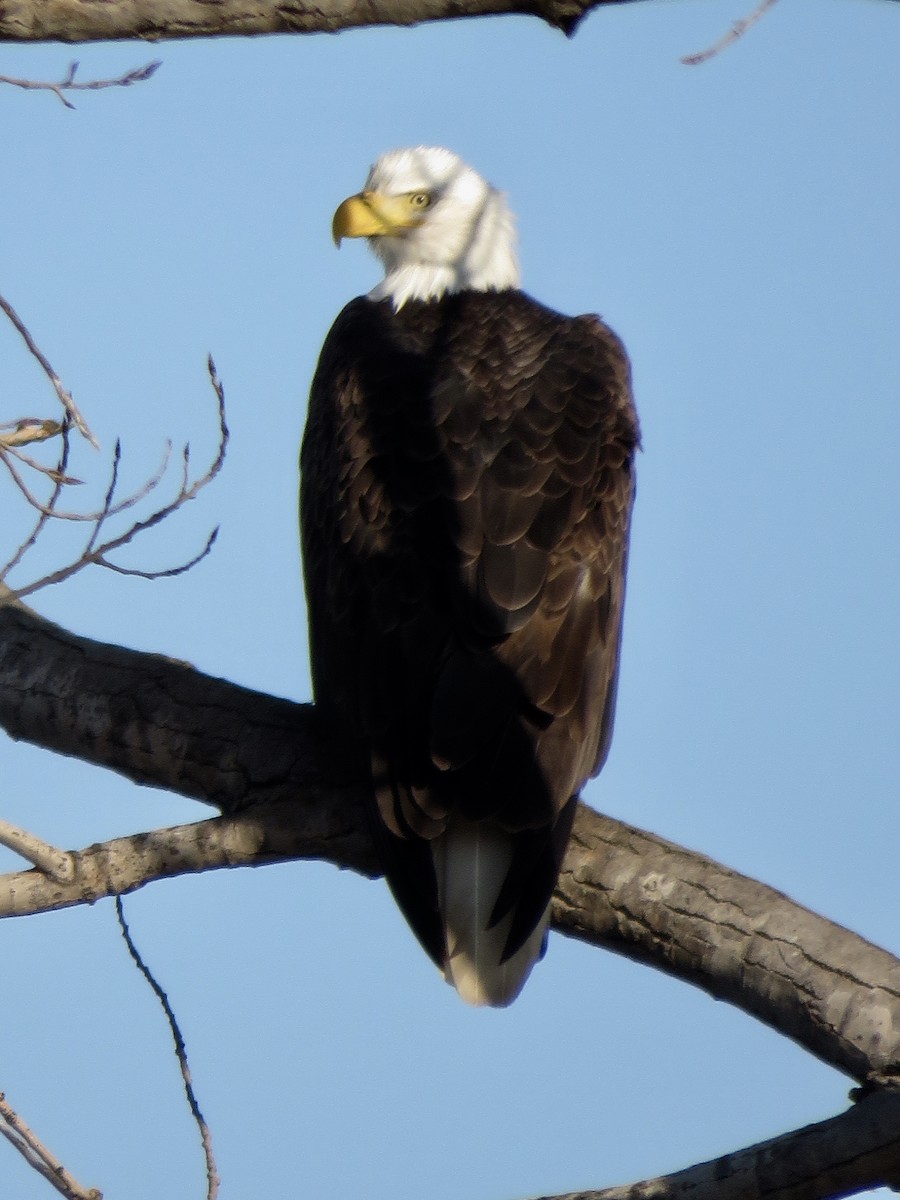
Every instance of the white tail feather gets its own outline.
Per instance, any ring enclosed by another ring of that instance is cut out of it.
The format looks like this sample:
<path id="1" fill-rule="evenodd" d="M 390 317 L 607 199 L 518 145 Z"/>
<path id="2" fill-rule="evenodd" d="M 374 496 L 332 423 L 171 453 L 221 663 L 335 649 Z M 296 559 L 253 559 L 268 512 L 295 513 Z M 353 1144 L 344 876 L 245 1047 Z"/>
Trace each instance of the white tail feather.
<path id="1" fill-rule="evenodd" d="M 540 955 L 549 918 L 549 906 L 534 932 L 520 949 L 505 962 L 501 961 L 512 919 L 512 912 L 491 928 L 487 926 L 512 858 L 511 836 L 497 827 L 454 818 L 445 833 L 432 844 L 448 955 L 445 978 L 455 987 L 462 999 L 473 1005 L 507 1006 L 515 999 Z"/>

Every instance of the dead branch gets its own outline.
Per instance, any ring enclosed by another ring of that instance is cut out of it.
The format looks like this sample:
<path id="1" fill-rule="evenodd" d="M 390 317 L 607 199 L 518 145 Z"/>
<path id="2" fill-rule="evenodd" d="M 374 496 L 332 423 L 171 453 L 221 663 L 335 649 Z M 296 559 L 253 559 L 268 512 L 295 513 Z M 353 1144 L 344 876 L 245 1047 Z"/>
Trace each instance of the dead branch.
<path id="1" fill-rule="evenodd" d="M 73 881 L 75 872 L 73 858 L 68 852 L 62 851 L 27 831 L 0 818 L 0 844 L 6 847 L 30 862 L 43 873 L 56 882 L 67 883 Z"/>
<path id="2" fill-rule="evenodd" d="M 99 510 L 85 512 L 61 510 L 52 495 L 47 504 L 38 499 L 28 487 L 10 460 L 14 458 L 36 472 L 45 476 L 55 485 L 66 486 L 81 486 L 85 481 L 63 473 L 59 464 L 49 467 L 25 455 L 20 449 L 5 447 L 0 435 L 0 463 L 5 466 L 29 505 L 45 517 L 72 522 L 92 523 L 116 516 L 138 504 L 157 488 L 165 476 L 170 460 L 172 448 L 171 442 L 166 442 L 160 466 L 136 491 L 114 503 L 107 503 Z M 10 563 L 0 569 L 0 578 L 4 577 L 14 564 Z M 120 455 L 120 448 L 117 442 L 114 454 Z M 65 433 L 64 425 L 58 432 Z"/>
<path id="3" fill-rule="evenodd" d="M 867 1062 L 896 1059 L 898 1045 L 879 1041 L 885 1030 L 900 1030 L 900 962 L 764 887 L 646 834 L 582 808 L 576 823 L 576 863 L 567 862 L 554 907 L 554 927 L 571 933 L 571 911 L 580 904 L 575 876 L 586 845 L 607 847 L 598 854 L 597 872 L 610 871 L 607 901 L 612 911 L 628 914 L 622 931 L 592 923 L 583 909 L 579 936 L 679 975 L 707 991 L 766 1018 L 752 1006 L 728 994 L 730 981 L 753 961 L 738 944 L 721 941 L 699 975 L 673 969 L 667 957 L 673 928 L 655 900 L 635 914 L 631 885 L 613 854 L 611 866 L 599 860 L 611 850 L 630 857 L 643 850 L 634 839 L 665 849 L 670 873 L 662 874 L 658 855 L 647 863 L 645 893 L 670 894 L 669 906 L 688 931 L 681 942 L 707 939 L 709 914 L 693 919 L 682 912 L 681 877 L 702 875 L 704 889 L 714 892 L 716 905 L 738 911 L 751 890 L 761 911 L 774 912 L 773 923 L 795 928 L 794 960 L 765 965 L 760 992 L 779 998 L 788 985 L 809 1005 L 815 1028 L 817 1007 L 830 1007 L 829 1048 L 824 1054 L 820 1028 L 800 1038 L 780 1021 L 769 1021 L 843 1071 L 853 1066 L 840 1024 L 859 1002 L 851 1035 L 867 1030 L 856 1049 Z M 363 818 L 360 789 L 326 789 L 299 799 L 262 804 L 238 815 L 116 839 L 75 854 L 76 876 L 71 885 L 55 886 L 36 870 L 0 877 L 0 911 L 4 916 L 88 902 L 176 874 L 243 865 L 261 865 L 297 857 L 323 859 L 372 875 L 375 861 Z M 798 1200 L 843 1195 L 900 1179 L 900 1093 L 892 1089 L 897 1077 L 878 1069 L 866 1072 L 881 1090 L 863 1089 L 862 1102 L 842 1116 L 668 1177 L 624 1188 L 578 1194 L 556 1200 L 667 1200 L 690 1196 L 694 1200 Z M 657 956 L 633 955 L 627 924 L 640 921 Z M 808 953 L 813 972 L 802 966 L 811 921 L 821 932 Z M 749 942 L 762 924 L 751 914 L 744 934 Z M 848 1002 L 847 962 L 856 996 Z M 817 962 L 824 945 L 830 961 Z M 788 943 L 782 933 L 780 951 L 784 953 Z"/>
<path id="4" fill-rule="evenodd" d="M 554 903 L 553 927 L 560 932 L 664 971 L 753 1015 L 859 1083 L 900 1077 L 900 960 L 762 884 L 699 855 L 581 806 Z M 217 869 L 265 865 L 292 860 L 324 861 L 369 877 L 380 874 L 365 815 L 363 784 L 311 782 L 283 780 L 275 795 L 257 779 L 248 781 L 250 798 L 261 797 L 243 813 L 123 837 L 71 853 L 75 878 L 62 884 L 35 870 L 0 875 L 0 917 L 31 915 L 129 893 L 157 880 Z M 311 713 L 294 728 L 306 753 L 315 754 L 322 740 Z M 269 724 L 247 731 L 261 739 L 261 751 L 286 749 Z M 191 732 L 181 727 L 168 732 L 190 755 L 195 749 Z M 143 732 L 149 739 L 163 736 L 153 724 Z M 166 670 L 160 660 L 148 655 L 158 675 Z M 223 774 L 233 774 L 224 746 Z M 206 704 L 219 707 L 223 692 Z"/>
<path id="5" fill-rule="evenodd" d="M 878 1186 L 896 1187 L 900 1178 L 900 1091 L 889 1090 L 867 1096 L 844 1114 L 671 1175 L 620 1187 L 541 1198 L 545 1200 L 748 1200 L 752 1197 L 763 1197 L 767 1200 L 827 1200 L 832 1197 L 847 1196 Z"/>
<path id="6" fill-rule="evenodd" d="M 38 363 L 52 385 L 57 396 L 67 415 L 68 419 L 95 449 L 100 447 L 67 389 L 63 386 L 61 380 L 35 342 L 30 332 L 9 302 L 0 294 L 0 307 L 22 338 L 31 355 Z"/>
<path id="7" fill-rule="evenodd" d="M 74 110 L 75 105 L 70 102 L 64 93 L 68 91 L 80 91 L 97 90 L 114 87 L 128 87 L 147 80 L 152 77 L 161 65 L 161 61 L 153 61 L 141 67 L 130 70 L 115 78 L 75 82 L 75 78 L 79 65 L 78 61 L 72 61 L 65 76 L 58 82 L 47 82 L 0 75 L 0 83 L 26 90 L 42 90 L 54 93 L 66 108 Z"/>
<path id="8" fill-rule="evenodd" d="M 125 918 L 121 896 L 117 895 L 115 899 L 116 913 L 120 929 L 131 959 L 150 987 L 162 1007 L 170 1029 L 190 1111 L 199 1130 L 206 1163 L 207 1179 L 207 1200 L 216 1200 L 220 1181 L 213 1151 L 211 1133 L 199 1107 L 193 1087 L 185 1042 L 173 1010 L 166 994 L 143 959 L 132 937 Z"/>
<path id="9" fill-rule="evenodd" d="M 332 33 L 343 29 L 382 25 L 411 26 L 422 22 L 513 13 L 535 16 L 570 36 L 587 13 L 595 9 L 621 5 L 625 0 L 379 0 L 365 4 L 347 4 L 339 0 L 216 0 L 169 0 L 168 4 L 144 0 L 82 0 L 76 5 L 51 5 L 42 0 L 20 0 L 13 6 L 0 7 L 0 39 L 16 42 L 63 41 L 70 43 L 138 38 L 153 41 L 177 38 L 287 34 Z"/>
<path id="10" fill-rule="evenodd" d="M 102 1193 L 95 1189 L 86 1189 L 82 1187 L 25 1123 L 8 1102 L 4 1094 L 0 1093 L 0 1133 L 21 1153 L 28 1163 L 55 1187 L 58 1192 L 69 1200 L 103 1200 Z"/>
<path id="11" fill-rule="evenodd" d="M 26 418 L 0 425 L 0 430 L 9 430 L 9 433 L 0 433 L 0 448 L 7 450 L 19 452 L 20 446 L 42 442 L 61 433 L 63 427 L 61 423 L 51 420 L 36 418 Z"/>
<path id="12" fill-rule="evenodd" d="M 310 706 L 295 705 L 202 675 L 183 663 L 77 638 L 8 599 L 0 599 L 0 725 L 13 736 L 117 770 L 130 778 L 212 804 L 230 815 L 105 843 L 73 854 L 75 877 L 63 884 L 33 869 L 0 878 L 0 916 L 45 911 L 136 890 L 152 880 L 207 870 L 314 857 L 370 876 L 378 872 L 364 808 L 364 774 Z M 861 1083 L 884 1087 L 900 1075 L 900 961 L 767 887 L 695 854 L 581 807 L 553 906 L 556 930 L 656 967 L 750 1013 Z M 733 1157 L 747 1198 L 837 1195 L 880 1184 L 897 1165 L 896 1109 L 890 1138 L 872 1141 L 849 1114 L 818 1141 L 824 1155 L 833 1134 L 861 1139 L 843 1166 L 818 1156 L 813 1175 L 791 1192 L 794 1153 L 811 1144 L 804 1130 L 788 1156 L 774 1159 L 767 1147 Z M 601 1198 L 678 1196 L 667 1179 Z M 836 1192 L 827 1180 L 852 1178 L 855 1185 Z M 736 1195 L 712 1171 L 719 1197 Z"/>
<path id="13" fill-rule="evenodd" d="M 219 438 L 213 461 L 204 473 L 191 480 L 189 446 L 183 447 L 181 481 L 176 496 L 145 518 L 135 521 L 121 533 L 100 541 L 100 535 L 109 520 L 143 501 L 164 479 L 169 463 L 171 444 L 167 444 L 161 467 L 136 491 L 120 499 L 116 499 L 122 451 L 118 440 L 114 448 L 110 479 L 101 508 L 93 512 L 62 511 L 59 504 L 62 487 L 79 482 L 67 474 L 68 454 L 68 418 L 63 424 L 29 419 L 10 424 L 12 433 L 0 438 L 0 461 L 26 500 L 39 514 L 35 525 L 0 571 L 0 582 L 4 581 L 35 544 L 41 531 L 49 519 L 91 523 L 92 527 L 86 544 L 78 556 L 66 565 L 16 589 L 13 594 L 22 597 L 69 578 L 89 565 L 101 566 L 117 573 L 151 579 L 179 575 L 190 569 L 209 554 L 219 531 L 214 529 L 201 550 L 188 561 L 173 567 L 152 571 L 124 567 L 109 559 L 111 553 L 132 542 L 141 534 L 170 517 L 213 481 L 223 466 L 229 435 L 225 415 L 224 391 L 211 355 L 206 363 L 210 381 L 217 399 Z M 62 435 L 62 450 L 56 466 L 50 468 L 23 457 L 20 445 L 52 437 L 55 432 Z M 54 486 L 49 499 L 44 503 L 36 497 L 13 462 L 14 458 L 48 476 Z M 17 316 L 18 325 L 36 352 L 40 353 L 24 325 Z"/>
<path id="14" fill-rule="evenodd" d="M 67 479 L 67 470 L 70 451 L 70 422 L 67 418 L 62 424 L 60 433 L 61 447 L 56 466 L 47 472 L 53 486 L 49 498 L 45 505 L 38 502 L 31 505 L 37 509 L 38 516 L 31 530 L 23 539 L 6 563 L 0 570 L 0 584 L 8 577 L 9 572 L 17 566 L 36 543 L 42 530 L 55 511 Z M 18 472 L 11 466 L 10 457 L 14 451 L 0 451 L 0 459 L 29 501 L 30 492 L 18 479 Z"/>
<path id="15" fill-rule="evenodd" d="M 685 65 L 699 65 L 716 56 L 739 39 L 774 6 L 777 0 L 761 0 L 756 9 L 747 17 L 734 22 L 731 28 L 726 34 L 710 47 L 703 51 L 690 55 L 682 57 L 680 61 Z"/>
<path id="16" fill-rule="evenodd" d="M 0 40 L 15 42 L 63 41 L 71 43 L 141 38 L 148 41 L 208 37 L 332 33 L 351 28 L 391 25 L 402 27 L 442 20 L 516 14 L 536 17 L 571 36 L 589 12 L 633 2 L 637 0 L 374 0 L 367 4 L 348 5 L 340 0 L 230 0 L 171 0 L 165 5 L 154 0 L 81 0 L 77 6 L 47 4 L 42 0 L 23 0 L 0 11 Z M 736 24 L 714 48 L 682 61 L 703 61 L 736 39 L 763 14 L 757 10 Z M 762 9 L 771 7 L 775 0 L 763 0 Z M 119 81 L 110 81 L 100 86 L 116 86 Z"/>
<path id="17" fill-rule="evenodd" d="M 223 866 L 256 865 L 292 858 L 317 858 L 370 875 L 378 870 L 364 810 L 364 774 L 347 746 L 337 744 L 314 710 L 205 676 L 183 663 L 78 638 L 17 605 L 0 605 L 0 724 L 10 735 L 117 771 L 135 780 L 211 804 L 230 816 L 173 831 L 155 831 L 79 853 L 74 882 L 63 886 L 31 871 L 4 878 L 0 887 L 0 915 L 15 915 L 82 903 L 142 886 L 150 880 Z M 553 907 L 555 927 L 565 934 L 657 967 L 745 1010 L 860 1082 L 874 1072 L 896 1075 L 900 1061 L 900 964 L 893 956 L 773 890 L 712 861 L 581 807 Z"/>

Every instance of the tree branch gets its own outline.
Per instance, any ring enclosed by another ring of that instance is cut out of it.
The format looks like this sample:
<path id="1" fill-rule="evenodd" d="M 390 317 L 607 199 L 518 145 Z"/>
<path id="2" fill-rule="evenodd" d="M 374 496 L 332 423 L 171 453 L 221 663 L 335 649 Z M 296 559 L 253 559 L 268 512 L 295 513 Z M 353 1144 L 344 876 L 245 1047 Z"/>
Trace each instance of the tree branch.
<path id="1" fill-rule="evenodd" d="M 679 60 L 685 65 L 700 65 L 719 54 L 738 40 L 773 7 L 777 0 L 760 0 L 759 4 L 749 16 L 733 23 L 731 29 L 710 47 L 700 52 L 684 56 Z"/>
<path id="2" fill-rule="evenodd" d="M 74 401 L 71 394 L 66 388 L 44 354 L 37 345 L 29 330 L 10 303 L 0 294 L 0 308 L 10 321 L 25 343 L 29 352 L 39 365 L 51 384 L 69 420 L 88 442 L 96 449 L 98 445 L 97 441 Z M 0 30 L 3 24 L 2 14 L 0 16 Z"/>
<path id="3" fill-rule="evenodd" d="M 133 939 L 125 918 L 121 896 L 117 895 L 115 901 L 117 920 L 130 957 L 138 970 L 145 980 L 162 1008 L 171 1034 L 189 1108 L 199 1132 L 204 1155 L 207 1177 L 207 1200 L 215 1200 L 218 1195 L 220 1180 L 212 1145 L 211 1131 L 200 1109 L 194 1089 L 184 1037 L 167 995 L 144 960 Z"/>
<path id="4" fill-rule="evenodd" d="M 70 882 L 74 877 L 74 866 L 72 857 L 69 853 L 60 850 L 25 830 L 0 818 L 0 844 L 32 863 L 44 874 L 58 882 Z"/>
<path id="5" fill-rule="evenodd" d="M 4 1094 L 0 1093 L 0 1134 L 9 1141 L 35 1170 L 39 1173 L 67 1200 L 103 1200 L 99 1190 L 83 1188 L 25 1123 L 8 1102 Z"/>
<path id="6" fill-rule="evenodd" d="M 76 82 L 75 78 L 79 65 L 77 61 L 71 63 L 65 76 L 57 82 L 39 81 L 12 76 L 0 75 L 0 83 L 26 90 L 40 90 L 53 92 L 66 108 L 75 109 L 74 104 L 69 101 L 64 93 L 68 91 L 90 91 L 116 87 L 128 87 L 151 78 L 161 65 L 159 61 L 150 62 L 141 67 L 132 69 L 115 78 L 98 79 Z"/>
<path id="7" fill-rule="evenodd" d="M 166 5 L 157 0 L 83 0 L 63 5 L 51 5 L 42 0 L 20 0 L 14 5 L 0 5 L 0 40 L 16 42 L 43 41 L 83 42 L 139 38 L 152 41 L 177 38 L 295 33 L 332 32 L 349 28 L 390 24 L 402 26 L 452 18 L 515 13 L 537 16 L 570 36 L 591 8 L 618 5 L 635 0 L 368 0 L 362 3 L 349 3 L 345 0 L 207 0 L 170 0 Z"/>
<path id="8" fill-rule="evenodd" d="M 573 1193 L 541 1200 L 748 1200 L 752 1197 L 763 1197 L 767 1200 L 818 1200 L 851 1195 L 878 1185 L 896 1188 L 900 1179 L 900 1091 L 890 1090 L 870 1095 L 842 1115 L 665 1177 L 598 1191 Z"/>
<path id="9" fill-rule="evenodd" d="M 553 919 L 559 931 L 664 971 L 750 1013 L 834 1067 L 861 1081 L 873 1073 L 900 1075 L 900 960 L 859 936 L 805 908 L 774 889 L 655 836 L 583 809 L 579 814 L 564 864 Z"/>
<path id="10" fill-rule="evenodd" d="M 115 770 L 138 782 L 166 788 L 218 807 L 225 815 L 191 825 L 133 835 L 73 853 L 71 883 L 33 870 L 0 876 L 0 915 L 11 916 L 84 903 L 137 889 L 152 880 L 222 867 L 253 866 L 290 859 L 317 858 L 370 876 L 379 873 L 364 811 L 364 773 L 331 738 L 312 706 L 293 704 L 202 675 L 184 663 L 82 639 L 48 622 L 0 591 L 0 725 L 14 736 Z M 703 857 L 581 807 L 554 902 L 554 927 L 564 933 L 657 967 L 743 1009 L 798 1042 L 827 1063 L 887 1093 L 870 1097 L 841 1117 L 661 1180 L 565 1200 L 626 1200 L 691 1195 L 691 1200 L 761 1197 L 794 1200 L 840 1195 L 900 1179 L 897 1095 L 891 1086 L 900 1074 L 900 961 L 776 892 Z"/>
<path id="11" fill-rule="evenodd" d="M 34 871 L 5 876 L 0 883 L 0 914 L 11 915 L 88 902 L 184 872 L 303 858 L 322 859 L 372 876 L 378 869 L 364 814 L 364 774 L 330 738 L 311 706 L 290 703 L 202 675 L 183 663 L 78 638 L 16 604 L 0 604 L 0 725 L 15 736 L 114 770 L 140 783 L 163 787 L 218 807 L 227 817 L 109 842 L 76 855 L 73 883 L 57 883 Z M 861 938 L 798 905 L 782 894 L 703 857 L 581 807 L 553 909 L 559 931 L 663 970 L 749 1012 L 856 1080 L 900 1074 L 900 961 Z"/>
<path id="12" fill-rule="evenodd" d="M 218 529 L 212 531 L 202 549 L 189 560 L 174 567 L 152 570 L 129 568 L 113 562 L 108 555 L 132 543 L 144 533 L 165 521 L 212 483 L 223 467 L 230 434 L 226 422 L 224 390 L 212 358 L 208 356 L 207 369 L 218 407 L 219 439 L 215 456 L 205 472 L 192 480 L 189 445 L 183 446 L 181 480 L 177 494 L 143 518 L 137 519 L 119 533 L 107 533 L 107 523 L 146 499 L 161 483 L 167 472 L 171 449 L 169 442 L 160 468 L 135 493 L 117 499 L 122 446 L 117 439 L 112 458 L 111 473 L 102 507 L 96 512 L 73 512 L 60 510 L 58 504 L 63 486 L 80 482 L 66 474 L 69 452 L 69 419 L 62 424 L 30 419 L 10 423 L 11 434 L 0 434 L 0 465 L 6 467 L 25 499 L 39 513 L 36 522 L 5 564 L 0 567 L 0 587 L 33 547 L 49 520 L 92 524 L 87 543 L 79 554 L 63 566 L 3 594 L 20 598 L 67 579 L 90 565 L 100 566 L 116 573 L 151 579 L 179 575 L 191 569 L 209 554 L 217 537 Z M 55 432 L 61 435 L 62 447 L 56 468 L 49 468 L 24 457 L 20 448 L 23 441 L 45 440 Z M 31 493 L 12 461 L 12 456 L 47 476 L 54 484 L 46 505 Z M 16 322 L 36 354 L 41 354 L 17 316 Z M 9 308 L 0 296 L 0 308 Z"/>
<path id="13" fill-rule="evenodd" d="M 138 38 L 150 41 L 218 36 L 248 36 L 268 34 L 305 34 L 383 25 L 407 26 L 446 19 L 509 14 L 533 15 L 571 36 L 590 10 L 637 2 L 633 0 L 366 0 L 360 4 L 342 0 L 204 0 L 92 0 L 80 0 L 66 4 L 47 4 L 45 0 L 17 0 L 16 4 L 0 5 L 0 42 L 66 42 L 109 41 Z"/>

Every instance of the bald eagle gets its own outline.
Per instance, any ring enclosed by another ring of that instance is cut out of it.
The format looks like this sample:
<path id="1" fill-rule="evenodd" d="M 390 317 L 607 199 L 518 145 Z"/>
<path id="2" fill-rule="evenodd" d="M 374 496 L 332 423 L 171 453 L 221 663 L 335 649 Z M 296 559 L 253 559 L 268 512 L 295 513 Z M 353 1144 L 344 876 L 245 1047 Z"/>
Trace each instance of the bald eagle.
<path id="1" fill-rule="evenodd" d="M 333 219 L 334 239 L 365 237 L 385 267 L 385 277 L 370 293 L 347 304 L 327 336 L 314 378 L 302 451 L 301 510 L 313 684 L 317 704 L 362 757 L 371 776 L 371 809 L 385 873 L 395 898 L 425 950 L 467 1002 L 503 1006 L 514 1000 L 544 946 L 551 902 L 582 785 L 606 760 L 613 726 L 635 452 L 639 437 L 627 358 L 619 339 L 596 316 L 564 317 L 520 291 L 514 222 L 504 196 L 446 149 L 420 147 L 387 153 L 373 165 L 363 190 L 342 202 Z"/>

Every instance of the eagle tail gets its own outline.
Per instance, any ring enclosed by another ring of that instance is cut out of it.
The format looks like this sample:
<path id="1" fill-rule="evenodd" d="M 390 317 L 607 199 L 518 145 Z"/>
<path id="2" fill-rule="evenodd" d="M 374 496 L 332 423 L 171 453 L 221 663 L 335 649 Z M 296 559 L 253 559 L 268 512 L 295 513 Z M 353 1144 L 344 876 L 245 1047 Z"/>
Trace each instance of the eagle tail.
<path id="1" fill-rule="evenodd" d="M 432 845 L 446 945 L 445 979 L 455 987 L 462 999 L 473 1005 L 508 1006 L 520 992 L 535 962 L 542 956 L 549 917 L 549 904 L 539 918 L 535 928 L 511 956 L 506 952 L 516 908 L 492 923 L 492 917 L 512 862 L 514 849 L 512 835 L 487 822 L 473 822 L 454 816 L 444 832 Z"/>

